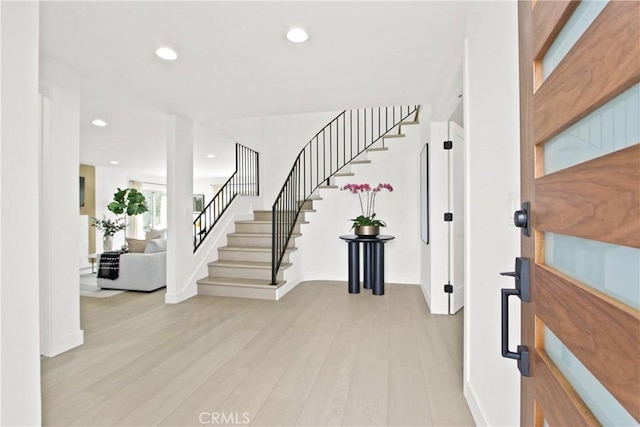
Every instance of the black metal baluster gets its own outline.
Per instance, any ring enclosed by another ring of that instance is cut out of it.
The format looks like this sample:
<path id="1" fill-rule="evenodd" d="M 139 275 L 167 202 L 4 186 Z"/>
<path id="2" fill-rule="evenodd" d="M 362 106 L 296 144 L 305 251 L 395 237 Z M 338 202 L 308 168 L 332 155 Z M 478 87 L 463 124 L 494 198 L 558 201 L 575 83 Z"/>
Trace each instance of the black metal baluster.
<path id="1" fill-rule="evenodd" d="M 332 144 L 332 124 L 330 124 L 329 129 L 329 174 L 331 173 L 332 169 L 332 151 L 333 153 Z M 324 173 L 325 172 L 323 177 L 327 177 L 327 173 L 325 169 Z"/>
<path id="2" fill-rule="evenodd" d="M 326 142 L 325 131 L 323 128 L 323 173 L 322 175 L 323 179 L 321 180 L 324 180 L 324 176 L 326 175 Z"/>
<path id="3" fill-rule="evenodd" d="M 373 109 L 372 107 L 370 111 L 371 113 L 371 140 L 373 144 L 374 139 L 375 141 L 374 134 L 374 118 Z"/>
<path id="4" fill-rule="evenodd" d="M 364 146 L 366 147 L 368 146 L 367 141 L 366 133 L 367 129 L 367 120 L 366 113 L 367 113 L 366 109 L 363 109 L 364 117 Z"/>
<path id="5" fill-rule="evenodd" d="M 343 120 L 343 160 L 344 164 L 348 163 L 346 161 L 346 113 L 345 115 L 343 111 L 343 116 L 342 114 Z"/>
<path id="6" fill-rule="evenodd" d="M 353 153 L 353 124 L 352 115 L 353 111 L 351 109 L 350 112 L 350 155 L 352 160 L 354 158 Z"/>

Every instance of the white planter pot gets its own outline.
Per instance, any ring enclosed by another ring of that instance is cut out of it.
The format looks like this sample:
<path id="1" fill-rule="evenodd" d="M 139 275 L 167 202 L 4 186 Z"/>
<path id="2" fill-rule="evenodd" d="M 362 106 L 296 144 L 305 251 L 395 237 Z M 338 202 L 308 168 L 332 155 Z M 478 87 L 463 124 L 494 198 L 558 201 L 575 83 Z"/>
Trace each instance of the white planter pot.
<path id="1" fill-rule="evenodd" d="M 113 241 L 113 236 L 109 235 L 107 236 L 103 236 L 103 252 L 112 251 Z"/>

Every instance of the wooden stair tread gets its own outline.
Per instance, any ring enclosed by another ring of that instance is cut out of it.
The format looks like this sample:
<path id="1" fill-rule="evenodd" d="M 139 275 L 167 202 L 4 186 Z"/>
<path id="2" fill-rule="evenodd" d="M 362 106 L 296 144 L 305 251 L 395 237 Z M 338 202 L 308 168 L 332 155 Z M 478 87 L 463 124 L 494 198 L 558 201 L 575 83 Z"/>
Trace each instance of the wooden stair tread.
<path id="1" fill-rule="evenodd" d="M 207 277 L 197 280 L 197 285 L 219 285 L 226 286 L 245 287 L 252 288 L 275 289 L 279 288 L 287 282 L 285 281 L 279 281 L 276 285 L 272 285 L 270 280 L 235 278 L 212 276 L 207 276 Z"/>
<path id="2" fill-rule="evenodd" d="M 339 186 L 335 185 L 321 185 L 317 188 L 324 189 L 335 189 L 339 188 Z"/>
<path id="3" fill-rule="evenodd" d="M 208 266 L 212 267 L 216 266 L 221 267 L 231 267 L 253 269 L 266 269 L 271 270 L 271 262 L 264 262 L 242 261 L 235 261 L 219 260 L 208 262 Z M 292 264 L 290 263 L 282 263 L 280 266 L 281 269 L 289 268 Z"/>
<path id="4" fill-rule="evenodd" d="M 368 148 L 367 151 L 387 151 L 388 149 L 388 147 L 375 147 L 371 148 Z"/>
<path id="5" fill-rule="evenodd" d="M 420 123 L 418 120 L 414 120 L 416 121 L 409 121 L 401 122 L 400 125 L 416 125 Z"/>
<path id="6" fill-rule="evenodd" d="M 274 222 L 270 220 L 269 220 L 238 220 L 234 222 L 237 224 L 270 224 Z M 298 221 L 295 223 L 300 224 L 309 224 L 309 222 L 307 221 Z"/>
<path id="7" fill-rule="evenodd" d="M 371 160 L 353 160 L 349 163 L 354 164 L 366 164 L 371 163 Z"/>
<path id="8" fill-rule="evenodd" d="M 267 252 L 271 253 L 272 251 L 271 247 L 249 246 L 225 246 L 218 248 L 218 251 L 234 251 L 255 252 Z M 290 248 L 286 248 L 285 252 L 290 252 L 298 250 L 295 246 Z"/>
<path id="9" fill-rule="evenodd" d="M 355 174 L 351 172 L 339 172 L 333 175 L 335 177 L 341 177 L 354 176 Z"/>
<path id="10" fill-rule="evenodd" d="M 272 211 L 270 210 L 256 210 L 253 212 L 262 213 L 272 213 Z M 301 212 L 316 212 L 316 210 L 314 209 L 301 209 Z M 283 211 L 286 212 L 296 212 L 294 211 Z"/>
<path id="11" fill-rule="evenodd" d="M 383 138 L 400 138 L 405 137 L 405 134 L 386 134 L 388 135 L 384 135 Z"/>
<path id="12" fill-rule="evenodd" d="M 227 236 L 242 237 L 263 237 L 267 236 L 271 237 L 271 233 L 250 233 L 234 232 L 232 233 L 228 233 Z M 294 233 L 290 235 L 292 236 L 290 237 L 299 237 L 303 235 L 300 233 Z"/>

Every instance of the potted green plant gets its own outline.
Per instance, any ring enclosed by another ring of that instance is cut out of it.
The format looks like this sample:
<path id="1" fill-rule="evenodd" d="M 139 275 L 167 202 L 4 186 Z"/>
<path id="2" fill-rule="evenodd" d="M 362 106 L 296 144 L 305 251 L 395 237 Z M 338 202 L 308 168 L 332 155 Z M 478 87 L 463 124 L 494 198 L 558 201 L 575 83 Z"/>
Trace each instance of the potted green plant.
<path id="1" fill-rule="evenodd" d="M 124 218 L 116 218 L 115 220 L 107 219 L 104 214 L 102 219 L 92 218 L 92 226 L 99 230 L 103 232 L 103 251 L 112 251 L 112 239 L 113 235 L 117 232 L 125 229 Z"/>
<path id="2" fill-rule="evenodd" d="M 148 211 L 148 207 L 146 201 L 145 196 L 135 188 L 131 188 L 123 189 L 117 188 L 117 191 L 114 195 L 114 201 L 108 204 L 108 208 L 110 211 L 118 215 L 125 214 L 128 216 L 138 215 Z"/>
<path id="3" fill-rule="evenodd" d="M 126 218 L 124 215 L 129 216 L 133 216 L 141 214 L 148 211 L 148 206 L 144 194 L 134 188 L 127 188 L 125 189 L 117 188 L 117 192 L 114 195 L 113 201 L 107 206 L 110 211 L 117 215 L 123 215 L 124 222 L 126 230 Z M 125 243 L 122 248 L 123 251 L 127 251 L 129 246 Z M 125 232 L 125 238 L 126 236 L 126 231 Z"/>

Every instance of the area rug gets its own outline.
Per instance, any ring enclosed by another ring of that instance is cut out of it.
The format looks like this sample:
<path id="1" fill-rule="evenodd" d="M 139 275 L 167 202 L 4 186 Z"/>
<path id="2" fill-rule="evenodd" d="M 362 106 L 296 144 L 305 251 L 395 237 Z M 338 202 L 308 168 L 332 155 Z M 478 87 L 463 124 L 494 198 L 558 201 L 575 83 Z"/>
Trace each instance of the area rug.
<path id="1" fill-rule="evenodd" d="M 84 275 L 80 275 L 80 295 L 82 296 L 98 298 L 106 298 L 121 294 L 126 291 L 118 290 L 103 290 L 97 286 L 96 274 L 86 274 Z"/>

